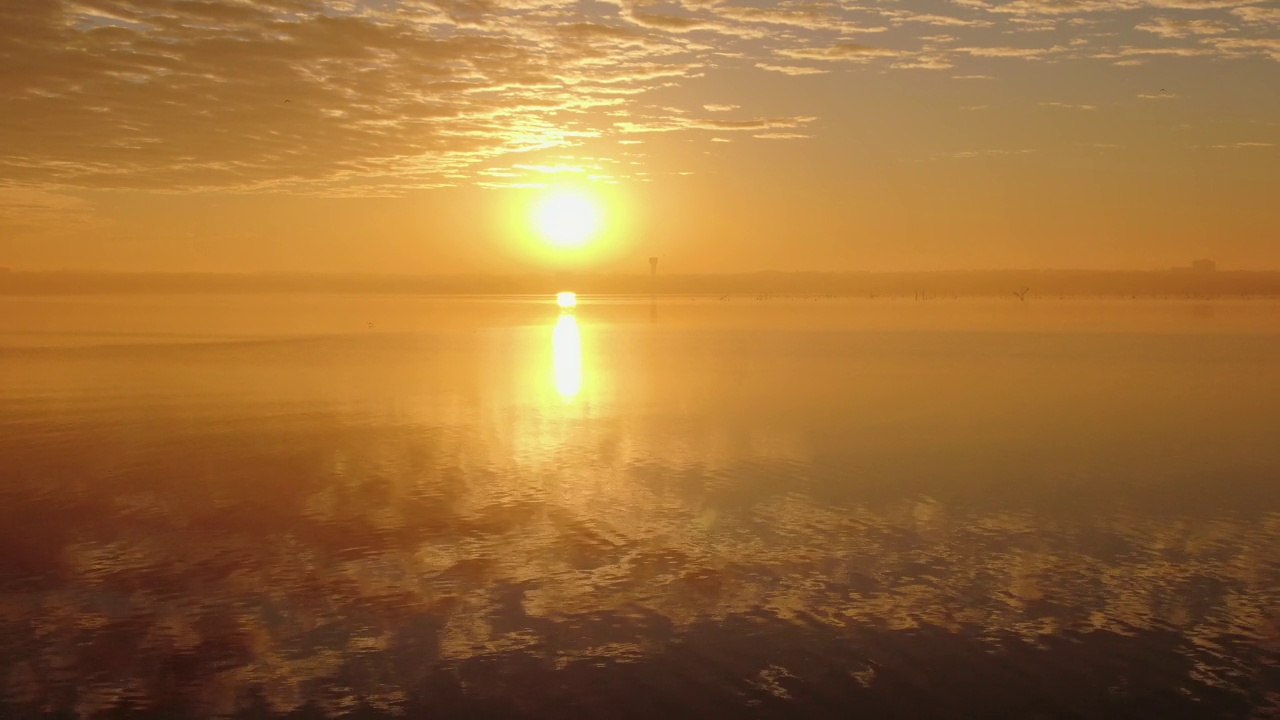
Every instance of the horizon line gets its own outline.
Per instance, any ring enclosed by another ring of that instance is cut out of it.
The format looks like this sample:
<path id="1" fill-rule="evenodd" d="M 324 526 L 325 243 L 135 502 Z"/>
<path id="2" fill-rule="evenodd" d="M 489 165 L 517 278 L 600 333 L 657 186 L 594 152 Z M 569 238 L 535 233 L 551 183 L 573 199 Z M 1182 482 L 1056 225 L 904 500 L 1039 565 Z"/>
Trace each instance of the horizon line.
<path id="1" fill-rule="evenodd" d="M 442 273 L 367 271 L 310 270 L 105 270 L 70 268 L 48 269 L 17 268 L 0 266 L 0 274 L 17 275 L 168 276 L 247 277 L 354 277 L 377 278 L 490 278 L 583 276 L 588 277 L 653 277 L 649 272 L 549 270 Z M 953 269 L 843 270 L 754 270 L 657 273 L 656 277 L 721 277 L 775 275 L 816 275 L 827 276 L 850 275 L 950 274 L 981 273 L 1157 273 L 1178 272 L 1201 275 L 1280 273 L 1280 268 L 1252 269 L 1221 269 L 1203 270 L 1185 266 L 1146 269 L 1061 267 L 1029 268 L 1020 267 Z"/>

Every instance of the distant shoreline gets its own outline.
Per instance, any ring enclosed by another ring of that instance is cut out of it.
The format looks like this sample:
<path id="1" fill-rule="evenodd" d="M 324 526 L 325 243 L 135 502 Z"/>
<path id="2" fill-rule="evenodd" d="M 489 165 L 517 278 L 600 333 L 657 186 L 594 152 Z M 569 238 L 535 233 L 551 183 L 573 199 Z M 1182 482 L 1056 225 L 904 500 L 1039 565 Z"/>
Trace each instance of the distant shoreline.
<path id="1" fill-rule="evenodd" d="M 709 275 L 532 274 L 522 275 L 472 275 L 274 274 L 39 272 L 11 271 L 0 273 L 0 296 L 134 294 L 201 294 L 314 293 L 374 295 L 505 295 L 544 294 L 570 289 L 583 294 L 647 295 L 682 295 L 890 297 L 914 299 L 938 299 L 954 297 L 1010 297 L 1023 292 L 1026 300 L 1072 296 L 1202 298 L 1280 297 L 1280 271 L 1198 271 L 1177 269 L 1158 271 L 1022 270 L 906 272 L 767 272 Z"/>

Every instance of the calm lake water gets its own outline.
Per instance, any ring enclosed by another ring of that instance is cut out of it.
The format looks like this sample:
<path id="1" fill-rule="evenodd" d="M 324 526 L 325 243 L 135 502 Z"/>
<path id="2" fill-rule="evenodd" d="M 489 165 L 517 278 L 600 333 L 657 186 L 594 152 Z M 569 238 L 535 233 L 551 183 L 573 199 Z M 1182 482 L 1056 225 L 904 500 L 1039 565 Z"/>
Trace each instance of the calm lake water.
<path id="1" fill-rule="evenodd" d="M 1280 304 L 1256 301 L 770 300 L 582 298 L 575 315 L 561 315 L 552 298 L 186 297 L 0 298 L 0 717 L 583 717 L 1280 717 Z"/>

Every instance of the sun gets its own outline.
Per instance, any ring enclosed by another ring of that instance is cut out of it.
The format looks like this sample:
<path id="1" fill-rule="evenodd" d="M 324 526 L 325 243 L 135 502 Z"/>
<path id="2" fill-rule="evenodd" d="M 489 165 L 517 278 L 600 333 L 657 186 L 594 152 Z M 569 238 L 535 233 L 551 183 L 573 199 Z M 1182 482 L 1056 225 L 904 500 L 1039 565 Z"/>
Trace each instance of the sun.
<path id="1" fill-rule="evenodd" d="M 584 244 L 598 232 L 603 222 L 603 212 L 597 200 L 585 192 L 573 189 L 557 189 L 550 192 L 538 201 L 534 214 L 534 223 L 540 235 L 553 245 L 564 248 L 578 247 Z"/>

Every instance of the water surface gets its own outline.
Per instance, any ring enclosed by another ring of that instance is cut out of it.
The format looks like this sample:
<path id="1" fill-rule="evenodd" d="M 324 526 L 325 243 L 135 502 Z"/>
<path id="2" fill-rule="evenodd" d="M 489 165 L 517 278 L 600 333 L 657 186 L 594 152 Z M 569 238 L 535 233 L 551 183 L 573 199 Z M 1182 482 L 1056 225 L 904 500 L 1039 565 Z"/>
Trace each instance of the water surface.
<path id="1" fill-rule="evenodd" d="M 575 315 L 561 315 L 552 298 L 174 297 L 0 298 L 0 716 L 325 717 L 341 715 L 770 717 L 1137 716 L 1271 717 L 1280 712 L 1280 315 L 1268 302 L 791 300 L 582 298 Z"/>

